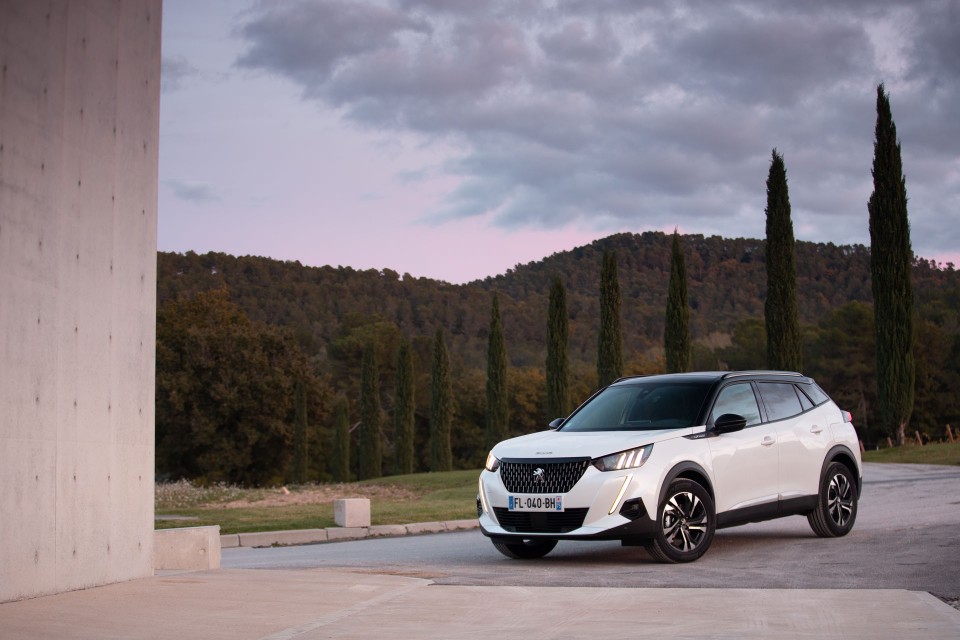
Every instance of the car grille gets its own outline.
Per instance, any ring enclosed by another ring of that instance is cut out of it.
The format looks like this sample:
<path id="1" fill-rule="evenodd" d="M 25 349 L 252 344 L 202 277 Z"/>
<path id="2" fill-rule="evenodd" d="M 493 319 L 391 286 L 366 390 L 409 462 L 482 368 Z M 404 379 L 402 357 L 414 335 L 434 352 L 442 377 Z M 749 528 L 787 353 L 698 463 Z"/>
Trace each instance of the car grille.
<path id="1" fill-rule="evenodd" d="M 563 512 L 512 512 L 505 508 L 495 506 L 494 513 L 501 527 L 507 531 L 519 533 L 566 533 L 581 527 L 589 509 L 585 508 L 568 509 Z"/>
<path id="2" fill-rule="evenodd" d="M 588 458 L 548 462 L 544 461 L 514 461 L 502 460 L 500 467 L 501 480 L 509 493 L 539 494 L 559 494 L 569 492 L 580 479 L 591 462 Z M 537 473 L 541 468 L 543 473 Z"/>

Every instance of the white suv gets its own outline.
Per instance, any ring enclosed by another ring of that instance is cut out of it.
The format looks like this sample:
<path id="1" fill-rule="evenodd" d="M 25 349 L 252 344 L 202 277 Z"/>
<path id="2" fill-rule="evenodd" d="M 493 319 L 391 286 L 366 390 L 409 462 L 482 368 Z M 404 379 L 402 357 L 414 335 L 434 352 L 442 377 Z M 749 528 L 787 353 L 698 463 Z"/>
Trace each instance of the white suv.
<path id="1" fill-rule="evenodd" d="M 803 513 L 818 536 L 833 537 L 848 534 L 855 522 L 862 477 L 859 443 L 849 412 L 841 411 L 812 380 L 797 373 L 758 371 L 672 374 L 622 379 L 594 394 L 569 417 L 551 422 L 551 430 L 502 441 L 491 450 L 479 481 L 478 512 L 481 529 L 499 551 L 512 558 L 539 558 L 550 552 L 560 539 L 589 540 L 621 539 L 623 545 L 643 545 L 654 558 L 664 562 L 693 562 L 710 547 L 715 529 Z"/>

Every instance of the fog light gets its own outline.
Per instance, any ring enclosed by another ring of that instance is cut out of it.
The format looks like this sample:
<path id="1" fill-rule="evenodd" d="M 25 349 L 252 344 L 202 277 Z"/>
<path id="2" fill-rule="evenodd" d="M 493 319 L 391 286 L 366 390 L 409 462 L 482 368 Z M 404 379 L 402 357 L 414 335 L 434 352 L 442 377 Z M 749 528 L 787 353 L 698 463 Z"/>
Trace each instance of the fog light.
<path id="1" fill-rule="evenodd" d="M 636 520 L 647 515 L 644 503 L 641 498 L 634 498 L 623 503 L 623 504 L 619 511 L 620 515 L 632 521 Z"/>

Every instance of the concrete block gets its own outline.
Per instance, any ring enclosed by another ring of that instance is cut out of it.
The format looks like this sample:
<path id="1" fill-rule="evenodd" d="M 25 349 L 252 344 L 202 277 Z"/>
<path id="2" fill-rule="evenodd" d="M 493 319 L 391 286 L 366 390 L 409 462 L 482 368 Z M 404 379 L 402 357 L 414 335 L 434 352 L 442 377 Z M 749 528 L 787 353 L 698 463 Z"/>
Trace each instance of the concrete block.
<path id="1" fill-rule="evenodd" d="M 370 503 L 369 499 L 361 498 L 351 498 L 347 499 L 336 499 L 334 502 L 334 518 L 337 525 L 341 527 L 369 527 L 371 522 L 370 517 Z"/>
<path id="2" fill-rule="evenodd" d="M 425 523 L 415 523 L 406 525 L 408 533 L 412 534 L 435 533 L 442 532 L 447 530 L 444 522 L 427 522 Z"/>
<path id="3" fill-rule="evenodd" d="M 158 530 L 154 532 L 154 570 L 207 570 L 220 568 L 221 556 L 219 525 Z"/>
<path id="4" fill-rule="evenodd" d="M 407 534 L 407 529 L 406 525 L 378 525 L 369 528 L 369 537 L 376 537 L 402 536 Z"/>
<path id="5" fill-rule="evenodd" d="M 342 528 L 327 528 L 327 541 L 360 539 L 369 537 L 369 529 L 364 527 L 346 527 Z"/>

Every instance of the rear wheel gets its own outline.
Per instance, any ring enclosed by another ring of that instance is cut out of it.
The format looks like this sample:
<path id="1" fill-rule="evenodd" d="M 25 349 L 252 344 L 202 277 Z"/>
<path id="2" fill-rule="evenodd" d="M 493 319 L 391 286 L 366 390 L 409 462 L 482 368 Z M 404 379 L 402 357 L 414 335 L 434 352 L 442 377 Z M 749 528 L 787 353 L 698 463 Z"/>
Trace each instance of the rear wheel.
<path id="1" fill-rule="evenodd" d="M 833 462 L 828 466 L 827 471 L 821 481 L 816 508 L 807 517 L 812 530 L 820 537 L 838 537 L 846 535 L 852 528 L 856 519 L 858 504 L 858 494 L 854 477 L 850 470 L 843 463 Z"/>
<path id="2" fill-rule="evenodd" d="M 716 521 L 714 502 L 708 492 L 697 482 L 687 479 L 677 479 L 671 483 L 657 511 L 658 521 L 655 536 L 646 546 L 648 553 L 660 562 L 673 563 L 692 562 L 702 556 L 708 549 L 714 536 Z"/>
<path id="3" fill-rule="evenodd" d="M 543 557 L 549 553 L 557 544 L 557 540 L 526 539 L 516 542 L 502 542 L 494 541 L 493 544 L 497 550 L 507 557 L 515 559 L 535 559 Z"/>

